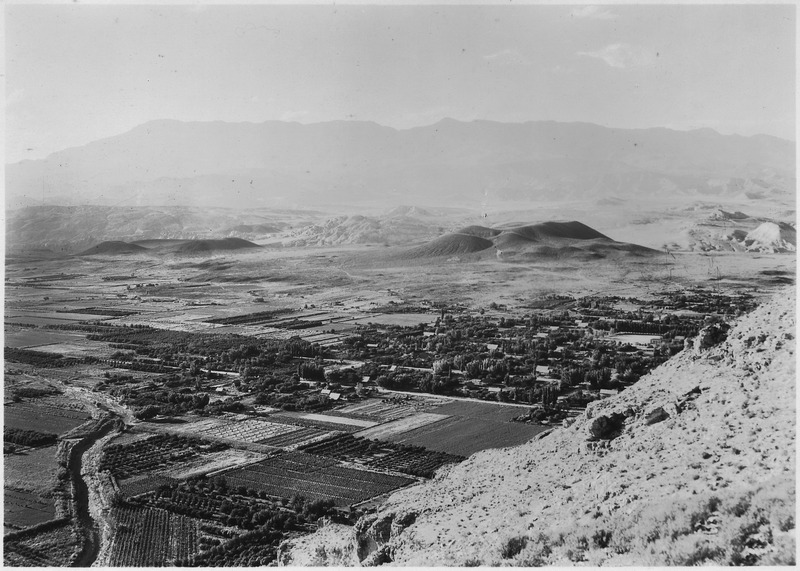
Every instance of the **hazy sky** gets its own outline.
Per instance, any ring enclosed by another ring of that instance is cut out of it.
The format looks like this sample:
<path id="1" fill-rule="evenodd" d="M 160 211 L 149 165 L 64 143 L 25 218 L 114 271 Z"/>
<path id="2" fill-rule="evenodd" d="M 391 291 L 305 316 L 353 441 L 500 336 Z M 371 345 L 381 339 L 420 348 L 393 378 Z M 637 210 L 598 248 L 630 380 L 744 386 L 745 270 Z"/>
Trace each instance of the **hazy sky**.
<path id="1" fill-rule="evenodd" d="M 713 128 L 723 133 L 764 134 L 795 138 L 795 7 L 791 5 L 631 5 L 333 6 L 130 6 L 68 5 L 6 5 L 6 162 L 45 156 L 50 152 L 120 133 L 151 119 L 254 121 L 276 119 L 309 122 L 339 119 L 369 120 L 400 128 L 433 123 L 444 117 L 462 119 L 587 121 L 614 127 Z"/>

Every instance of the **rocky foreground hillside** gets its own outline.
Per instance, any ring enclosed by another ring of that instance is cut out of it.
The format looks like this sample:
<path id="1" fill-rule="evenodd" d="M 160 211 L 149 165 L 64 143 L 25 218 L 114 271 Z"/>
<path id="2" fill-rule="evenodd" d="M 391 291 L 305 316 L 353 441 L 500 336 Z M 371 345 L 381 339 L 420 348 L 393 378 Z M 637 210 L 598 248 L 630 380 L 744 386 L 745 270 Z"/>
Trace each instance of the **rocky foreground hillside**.
<path id="1" fill-rule="evenodd" d="M 606 565 L 791 564 L 795 557 L 795 298 L 793 287 L 737 321 L 730 330 L 707 328 L 689 348 L 616 397 L 592 404 L 572 425 L 518 447 L 480 452 L 432 481 L 394 494 L 374 515 L 365 517 L 353 528 L 331 524 L 281 547 L 282 565 L 368 565 L 385 564 L 427 566 L 450 565 Z"/>

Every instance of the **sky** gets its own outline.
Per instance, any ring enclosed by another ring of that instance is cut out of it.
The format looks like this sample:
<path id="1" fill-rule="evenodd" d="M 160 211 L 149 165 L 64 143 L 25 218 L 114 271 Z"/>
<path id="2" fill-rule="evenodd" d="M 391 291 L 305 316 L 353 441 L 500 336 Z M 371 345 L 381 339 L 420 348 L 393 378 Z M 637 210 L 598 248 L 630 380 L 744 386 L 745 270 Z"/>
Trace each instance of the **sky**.
<path id="1" fill-rule="evenodd" d="M 290 121 L 369 120 L 397 128 L 427 125 L 446 117 L 464 120 L 487 119 L 508 122 L 537 120 L 582 121 L 623 128 L 667 127 L 676 129 L 711 128 L 726 134 L 767 134 L 790 139 L 795 138 L 795 5 L 458 5 L 436 6 L 410 5 L 118 5 L 66 4 L 5 4 L 5 163 L 41 158 L 53 152 L 127 131 L 146 121 L 165 118 L 192 121 Z"/>

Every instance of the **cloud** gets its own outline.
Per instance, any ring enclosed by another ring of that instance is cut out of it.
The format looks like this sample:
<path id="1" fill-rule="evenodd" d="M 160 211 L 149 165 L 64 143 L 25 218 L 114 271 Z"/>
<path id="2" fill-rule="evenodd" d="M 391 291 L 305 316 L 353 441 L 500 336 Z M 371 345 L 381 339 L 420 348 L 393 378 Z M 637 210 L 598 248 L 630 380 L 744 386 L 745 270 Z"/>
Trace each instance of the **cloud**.
<path id="1" fill-rule="evenodd" d="M 529 60 L 522 55 L 519 51 L 511 49 L 505 49 L 494 53 L 482 56 L 487 63 L 500 66 L 521 65 L 528 65 L 530 64 Z"/>
<path id="2" fill-rule="evenodd" d="M 655 55 L 641 47 L 633 46 L 622 43 L 615 43 L 598 50 L 590 52 L 578 52 L 577 55 L 600 59 L 611 67 L 618 68 L 640 67 L 650 65 L 655 62 Z"/>
<path id="3" fill-rule="evenodd" d="M 577 7 L 571 10 L 570 14 L 572 18 L 586 19 L 609 20 L 617 18 L 617 15 L 607 9 L 592 5 L 584 6 Z"/>

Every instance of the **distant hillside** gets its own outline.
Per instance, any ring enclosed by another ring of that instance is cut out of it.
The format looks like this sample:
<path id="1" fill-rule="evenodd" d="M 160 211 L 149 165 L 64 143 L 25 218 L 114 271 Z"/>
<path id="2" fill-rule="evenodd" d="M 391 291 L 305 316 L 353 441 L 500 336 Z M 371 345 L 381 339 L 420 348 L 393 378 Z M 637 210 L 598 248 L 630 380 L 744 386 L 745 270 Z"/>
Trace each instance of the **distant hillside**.
<path id="1" fill-rule="evenodd" d="M 443 236 L 429 242 L 419 247 L 407 251 L 404 256 L 410 258 L 422 258 L 476 253 L 493 247 L 494 243 L 490 240 L 477 236 L 467 234 L 455 233 Z"/>
<path id="2" fill-rule="evenodd" d="M 739 211 L 733 213 L 722 210 L 716 210 L 706 217 L 693 221 L 687 218 L 686 227 L 674 236 L 670 241 L 672 247 L 697 251 L 729 251 L 763 253 L 790 253 L 796 251 L 796 228 L 788 223 L 768 218 L 752 216 Z"/>
<path id="3" fill-rule="evenodd" d="M 147 252 L 147 248 L 141 246 L 120 241 L 106 241 L 77 254 L 78 256 L 101 255 L 111 255 L 134 254 Z"/>
<path id="4" fill-rule="evenodd" d="M 171 254 L 179 256 L 188 256 L 205 255 L 220 251 L 229 251 L 261 247 L 256 244 L 240 238 L 231 237 L 223 239 L 179 240 L 144 240 L 133 243 L 128 243 L 121 241 L 105 241 L 76 255 L 78 256 L 99 255 L 118 255 L 140 253 L 149 253 L 154 255 L 165 254 Z"/>
<path id="5" fill-rule="evenodd" d="M 66 206 L 41 205 L 6 211 L 6 243 L 13 248 L 46 248 L 62 254 L 82 251 L 104 241 L 123 241 L 149 247 L 140 240 L 175 240 L 204 239 L 210 236 L 221 237 L 236 237 L 252 240 L 260 240 L 291 226 L 307 224 L 318 217 L 319 213 L 270 209 L 266 211 L 250 210 L 240 211 L 223 208 L 135 206 L 100 206 L 96 205 Z"/>
<path id="6" fill-rule="evenodd" d="M 795 565 L 796 537 L 795 289 L 787 288 L 769 302 L 737 321 L 725 337 L 706 328 L 689 347 L 618 395 L 593 403 L 567 428 L 560 428 L 518 447 L 481 451 L 428 482 L 395 492 L 376 513 L 363 517 L 354 527 L 332 524 L 281 546 L 280 563 L 286 565 L 494 566 L 600 566 Z"/>
<path id="7" fill-rule="evenodd" d="M 250 248 L 260 248 L 258 245 L 243 239 L 231 237 L 217 240 L 189 240 L 173 249 L 175 253 L 181 255 L 187 255 L 202 254 L 217 251 L 221 251 L 238 250 Z"/>
<path id="8" fill-rule="evenodd" d="M 8 165 L 6 172 L 6 202 L 9 209 L 41 202 L 63 204 L 117 204 L 124 198 L 129 205 L 183 205 L 249 208 L 260 206 L 329 204 L 382 204 L 459 205 L 477 208 L 487 203 L 585 200 L 601 201 L 651 197 L 793 202 L 795 186 L 795 143 L 767 136 L 725 136 L 711 130 L 677 131 L 659 128 L 630 130 L 608 128 L 586 123 L 530 122 L 513 124 L 488 121 L 461 122 L 447 119 L 430 126 L 398 130 L 368 122 L 337 121 L 304 125 L 274 121 L 251 123 L 152 121 L 123 134 L 58 152 L 44 159 Z"/>
<path id="9" fill-rule="evenodd" d="M 399 257 L 411 259 L 472 254 L 492 250 L 497 257 L 505 260 L 544 258 L 603 258 L 609 256 L 632 255 L 651 255 L 659 252 L 646 247 L 616 241 L 577 221 L 565 222 L 550 221 L 539 224 L 498 228 L 490 228 L 477 225 L 468 226 L 455 233 L 445 235 L 420 246 L 404 251 Z"/>
<path id="10" fill-rule="evenodd" d="M 444 231 L 435 217 L 421 209 L 409 209 L 395 210 L 379 216 L 352 215 L 336 217 L 292 231 L 289 235 L 281 240 L 282 244 L 288 246 L 318 246 L 368 244 L 377 244 L 388 245 L 405 244 L 434 236 Z"/>

